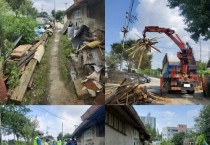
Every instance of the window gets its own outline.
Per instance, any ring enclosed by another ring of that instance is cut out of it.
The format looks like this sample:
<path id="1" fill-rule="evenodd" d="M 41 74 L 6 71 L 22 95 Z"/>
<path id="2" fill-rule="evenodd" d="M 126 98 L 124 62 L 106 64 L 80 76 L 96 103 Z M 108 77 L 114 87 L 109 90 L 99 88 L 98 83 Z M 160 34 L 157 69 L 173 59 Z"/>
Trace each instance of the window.
<path id="1" fill-rule="evenodd" d="M 107 115 L 106 120 L 106 124 L 107 124 L 114 129 L 124 134 L 126 134 L 126 126 L 125 121 L 121 120 L 120 118 L 113 115 L 112 113 L 108 112 L 107 111 L 106 117 Z"/>
<path id="2" fill-rule="evenodd" d="M 109 115 L 109 123 L 108 124 L 112 126 L 113 126 L 114 122 L 113 124 L 113 116 L 110 112 Z"/>
<path id="3" fill-rule="evenodd" d="M 114 117 L 114 127 L 115 129 L 119 129 L 119 119 L 116 117 Z"/>
<path id="4" fill-rule="evenodd" d="M 81 10 L 79 9 L 80 10 L 76 10 L 74 13 L 74 17 L 75 19 L 80 18 L 81 18 Z"/>
<path id="5" fill-rule="evenodd" d="M 99 137 L 104 137 L 105 135 L 105 128 L 104 123 L 100 123 L 96 124 L 96 136 Z"/>
<path id="6" fill-rule="evenodd" d="M 96 14 L 97 13 L 95 9 L 96 9 L 97 5 L 95 4 L 93 5 L 91 5 L 87 6 L 87 17 L 90 18 L 94 18 L 94 17 Z"/>

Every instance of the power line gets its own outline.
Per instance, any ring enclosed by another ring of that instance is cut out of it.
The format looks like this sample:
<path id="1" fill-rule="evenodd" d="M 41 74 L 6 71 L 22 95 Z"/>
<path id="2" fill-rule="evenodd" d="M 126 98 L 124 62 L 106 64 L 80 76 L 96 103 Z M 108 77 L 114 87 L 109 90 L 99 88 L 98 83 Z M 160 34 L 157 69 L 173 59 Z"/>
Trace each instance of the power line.
<path id="1" fill-rule="evenodd" d="M 37 110 L 45 113 L 49 113 L 51 115 L 62 120 L 67 121 L 74 126 L 75 124 L 72 123 L 72 122 L 75 122 L 75 121 L 72 120 L 67 120 L 64 117 L 59 116 L 53 113 L 48 111 L 48 110 L 45 109 L 40 107 L 30 106 Z M 78 124 L 78 122 L 76 122 Z M 72 121 L 72 122 L 71 121 Z"/>
<path id="2" fill-rule="evenodd" d="M 59 116 L 58 116 L 55 114 L 48 111 L 43 108 L 39 107 L 40 108 L 33 106 L 33 108 L 44 113 L 48 113 L 49 114 L 62 120 L 68 121 L 67 120 Z"/>

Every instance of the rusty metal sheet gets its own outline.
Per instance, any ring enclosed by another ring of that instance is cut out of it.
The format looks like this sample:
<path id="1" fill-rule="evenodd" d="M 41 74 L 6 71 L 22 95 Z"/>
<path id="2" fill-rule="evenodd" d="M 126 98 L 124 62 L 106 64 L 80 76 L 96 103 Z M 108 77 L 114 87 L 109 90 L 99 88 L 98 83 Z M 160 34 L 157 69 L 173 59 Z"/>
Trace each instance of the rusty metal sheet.
<path id="1" fill-rule="evenodd" d="M 102 91 L 98 93 L 97 96 L 93 101 L 94 104 L 99 105 L 104 105 L 105 103 L 105 93 Z"/>
<path id="2" fill-rule="evenodd" d="M 102 87 L 100 84 L 95 81 L 91 79 L 87 79 L 83 81 L 82 80 L 82 85 L 83 85 L 88 89 L 96 91 L 101 89 Z"/>

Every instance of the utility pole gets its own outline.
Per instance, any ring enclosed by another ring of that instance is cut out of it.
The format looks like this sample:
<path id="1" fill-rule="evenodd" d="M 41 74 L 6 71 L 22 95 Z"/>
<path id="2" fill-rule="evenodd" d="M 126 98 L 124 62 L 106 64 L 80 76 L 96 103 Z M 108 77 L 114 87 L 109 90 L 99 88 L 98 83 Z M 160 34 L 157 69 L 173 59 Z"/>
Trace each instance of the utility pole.
<path id="1" fill-rule="evenodd" d="M 46 133 L 48 137 L 48 131 L 49 127 L 47 125 L 46 129 Z"/>
<path id="2" fill-rule="evenodd" d="M 62 143 L 63 141 L 63 121 L 62 123 Z"/>
<path id="3" fill-rule="evenodd" d="M 56 22 L 56 11 L 55 4 L 55 0 L 54 1 L 54 26 Z"/>
<path id="4" fill-rule="evenodd" d="M 1 117 L 1 111 L 0 114 L 0 145 L 3 145 L 2 138 L 2 130 Z"/>
<path id="5" fill-rule="evenodd" d="M 132 16 L 133 18 L 132 13 L 132 11 L 134 3 L 134 0 L 131 0 L 130 7 L 129 5 L 129 10 L 130 11 L 126 12 L 125 27 L 124 25 L 121 31 L 123 34 L 123 40 L 122 44 L 123 50 L 121 56 L 120 70 L 122 70 L 123 60 L 123 55 L 125 47 L 125 44 L 126 36 L 129 31 L 129 22 L 132 22 Z"/>
<path id="6" fill-rule="evenodd" d="M 201 48 L 201 38 L 200 40 L 200 63 L 202 61 L 201 58 L 201 51 L 202 53 Z"/>
<path id="7" fill-rule="evenodd" d="M 43 9 L 44 5 L 43 3 L 41 6 L 41 10 L 43 14 Z"/>

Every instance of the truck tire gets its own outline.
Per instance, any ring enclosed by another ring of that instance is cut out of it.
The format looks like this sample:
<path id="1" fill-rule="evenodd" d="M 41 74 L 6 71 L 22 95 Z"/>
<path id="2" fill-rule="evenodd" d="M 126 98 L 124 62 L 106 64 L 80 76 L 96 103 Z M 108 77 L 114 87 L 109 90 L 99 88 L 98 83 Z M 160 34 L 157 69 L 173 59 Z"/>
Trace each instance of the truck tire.
<path id="1" fill-rule="evenodd" d="M 195 91 L 193 90 L 187 90 L 187 94 L 194 94 Z"/>
<path id="2" fill-rule="evenodd" d="M 205 76 L 206 85 L 205 86 L 207 87 L 204 88 L 205 92 L 205 97 L 210 97 L 210 75 L 205 75 L 204 78 Z"/>

